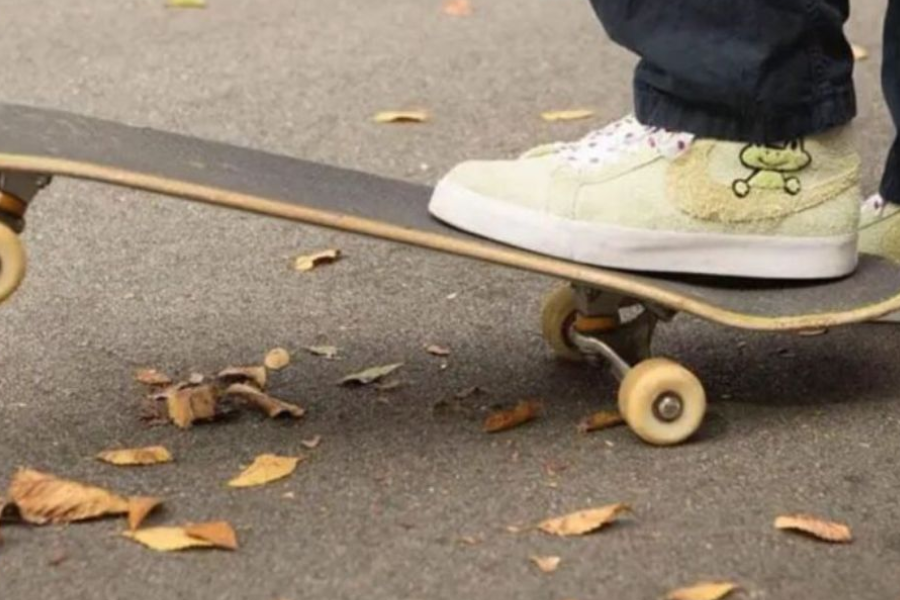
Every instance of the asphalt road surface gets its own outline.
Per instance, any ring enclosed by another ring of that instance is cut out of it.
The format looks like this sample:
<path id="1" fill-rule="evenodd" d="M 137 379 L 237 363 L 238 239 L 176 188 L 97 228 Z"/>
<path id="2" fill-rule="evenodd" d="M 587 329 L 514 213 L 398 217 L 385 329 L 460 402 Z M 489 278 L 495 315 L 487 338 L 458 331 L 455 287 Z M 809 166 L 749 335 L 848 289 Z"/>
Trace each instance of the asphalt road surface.
<path id="1" fill-rule="evenodd" d="M 900 595 L 899 330 L 869 324 L 810 338 L 735 332 L 684 317 L 659 332 L 657 350 L 682 360 L 704 378 L 712 402 L 709 419 L 695 442 L 668 450 L 645 446 L 624 427 L 579 437 L 574 424 L 598 407 L 612 407 L 615 384 L 605 372 L 555 363 L 541 344 L 537 317 L 541 296 L 554 283 L 543 278 L 351 236 L 108 187 L 59 180 L 33 204 L 25 237 L 32 265 L 25 286 L 0 309 L 0 487 L 22 465 L 136 494 L 164 495 L 167 507 L 150 524 L 225 519 L 235 525 L 242 547 L 236 552 L 155 553 L 120 537 L 122 520 L 38 528 L 4 524 L 0 560 L 0 597 L 22 599 L 397 599 L 642 599 L 703 578 L 740 582 L 744 598 L 896 598 Z M 453 164 L 468 157 L 506 157 L 541 142 L 573 138 L 629 111 L 632 57 L 607 40 L 584 0 L 477 0 L 471 18 L 442 15 L 438 1 L 272 0 L 249 2 L 210 1 L 207 10 L 166 10 L 162 0 L 0 2 L 0 100 L 56 108 L 235 143 L 421 183 L 432 183 Z M 301 423 L 267 421 L 252 414 L 183 432 L 170 427 L 149 428 L 137 418 L 142 389 L 132 380 L 135 369 L 149 365 L 179 375 L 256 362 L 275 345 L 294 351 L 294 364 L 273 376 L 272 392 L 309 410 Z M 892 131 L 878 88 L 882 0 L 857 1 L 849 35 L 872 53 L 857 69 L 865 187 L 873 189 Z M 620 501 L 633 505 L 634 515 L 597 535 L 572 540 L 506 530 L 572 510 Z M 259 453 L 297 454 L 310 455 L 292 478 L 253 490 L 229 490 L 225 482 Z M 773 530 L 775 516 L 801 510 L 850 523 L 856 539 L 851 545 L 829 545 Z M 533 424 L 497 436 L 480 432 L 488 408 L 525 398 L 542 398 L 547 413 Z M 173 465 L 119 470 L 92 458 L 102 448 L 164 443 L 178 457 Z M 401 388 L 386 393 L 340 388 L 334 382 L 349 371 L 403 361 Z M 290 270 L 293 256 L 330 247 L 342 248 L 347 259 L 305 275 Z M 386 126 L 371 122 L 379 110 L 418 107 L 433 114 L 426 125 Z M 549 125 L 538 118 L 541 110 L 592 107 L 594 120 Z M 308 344 L 338 345 L 341 360 L 327 361 L 301 352 Z M 528 560 L 533 555 L 561 556 L 558 572 L 543 575 Z M 487 392 L 449 404 L 456 392 L 473 385 Z M 429 343 L 453 350 L 445 360 L 424 352 Z M 300 441 L 321 434 L 321 446 L 305 451 Z"/>

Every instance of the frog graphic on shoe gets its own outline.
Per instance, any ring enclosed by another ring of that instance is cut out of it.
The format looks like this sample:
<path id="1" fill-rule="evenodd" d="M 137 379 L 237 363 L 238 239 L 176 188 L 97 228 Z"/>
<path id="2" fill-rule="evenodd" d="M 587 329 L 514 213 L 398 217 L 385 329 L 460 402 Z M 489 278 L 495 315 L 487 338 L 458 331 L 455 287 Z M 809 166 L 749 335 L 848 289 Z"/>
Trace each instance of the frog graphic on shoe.
<path id="1" fill-rule="evenodd" d="M 429 206 L 433 215 L 453 226 L 514 246 L 573 261 L 620 269 L 771 278 L 827 278 L 845 275 L 855 269 L 860 200 L 859 159 L 851 144 L 849 127 L 837 128 L 821 134 L 778 144 L 756 145 L 702 138 L 643 125 L 633 117 L 627 117 L 574 142 L 540 146 L 515 160 L 471 161 L 457 166 L 438 183 Z"/>

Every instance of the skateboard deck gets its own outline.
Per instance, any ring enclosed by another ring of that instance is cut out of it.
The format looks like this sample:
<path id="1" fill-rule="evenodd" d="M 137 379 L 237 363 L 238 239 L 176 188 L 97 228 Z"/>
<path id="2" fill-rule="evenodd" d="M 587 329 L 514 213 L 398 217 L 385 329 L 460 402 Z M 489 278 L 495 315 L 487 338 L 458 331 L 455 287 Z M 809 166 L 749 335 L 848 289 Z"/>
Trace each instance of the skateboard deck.
<path id="1" fill-rule="evenodd" d="M 900 309 L 900 268 L 875 256 L 862 256 L 858 270 L 848 278 L 824 281 L 755 280 L 627 273 L 551 258 L 477 238 L 436 221 L 427 213 L 428 187 L 245 148 L 51 110 L 0 104 L 0 191 L 8 192 L 0 209 L 18 218 L 27 206 L 15 189 L 4 189 L 4 183 L 25 176 L 62 176 L 96 181 L 276 217 L 415 246 L 541 274 L 611 292 L 732 327 L 772 331 L 817 329 L 869 320 Z M 0 275 L 10 282 L 19 260 L 11 248 L 10 231 L 6 230 Z"/>

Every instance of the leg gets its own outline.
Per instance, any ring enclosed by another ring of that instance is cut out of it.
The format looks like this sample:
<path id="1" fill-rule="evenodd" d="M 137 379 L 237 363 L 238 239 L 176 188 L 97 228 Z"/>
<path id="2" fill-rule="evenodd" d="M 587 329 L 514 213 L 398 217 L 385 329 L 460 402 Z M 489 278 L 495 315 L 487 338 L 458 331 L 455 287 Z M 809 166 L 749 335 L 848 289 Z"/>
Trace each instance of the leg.
<path id="1" fill-rule="evenodd" d="M 900 0 L 891 0 L 886 18 L 884 40 L 883 84 L 886 99 L 892 115 L 895 126 L 898 130 L 898 136 L 894 143 L 888 159 L 881 187 L 881 194 L 884 199 L 893 203 L 900 204 Z"/>
<path id="2" fill-rule="evenodd" d="M 641 123 L 718 139 L 760 142 L 771 142 L 811 135 L 848 122 L 855 116 L 856 108 L 852 78 L 853 58 L 842 29 L 849 13 L 848 0 L 748 0 L 717 2 L 706 0 L 590 0 L 611 38 L 642 57 L 634 78 L 636 114 Z"/>

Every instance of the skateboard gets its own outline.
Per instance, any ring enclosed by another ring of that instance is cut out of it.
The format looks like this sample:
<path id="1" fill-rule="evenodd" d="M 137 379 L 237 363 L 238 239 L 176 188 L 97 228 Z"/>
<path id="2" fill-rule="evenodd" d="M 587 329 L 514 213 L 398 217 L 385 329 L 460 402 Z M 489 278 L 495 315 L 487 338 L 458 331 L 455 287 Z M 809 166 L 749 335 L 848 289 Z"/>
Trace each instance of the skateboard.
<path id="1" fill-rule="evenodd" d="M 567 360 L 607 364 L 619 380 L 618 407 L 627 424 L 643 441 L 662 446 L 686 441 L 699 427 L 706 409 L 706 396 L 701 381 L 673 359 L 652 356 L 651 344 L 655 328 L 683 312 L 725 326 L 749 330 L 784 332 L 818 331 L 874 319 L 900 309 L 900 266 L 877 257 L 862 255 L 857 271 L 851 277 L 825 281 L 754 280 L 623 272 L 556 259 L 498 244 L 461 232 L 428 216 L 428 187 L 245 148 L 51 110 L 0 104 L 0 302 L 10 297 L 25 277 L 25 254 L 19 237 L 24 228 L 27 208 L 53 177 L 70 177 L 131 188 L 367 236 L 549 276 L 563 283 L 546 298 L 541 315 L 542 335 L 556 355 Z"/>

